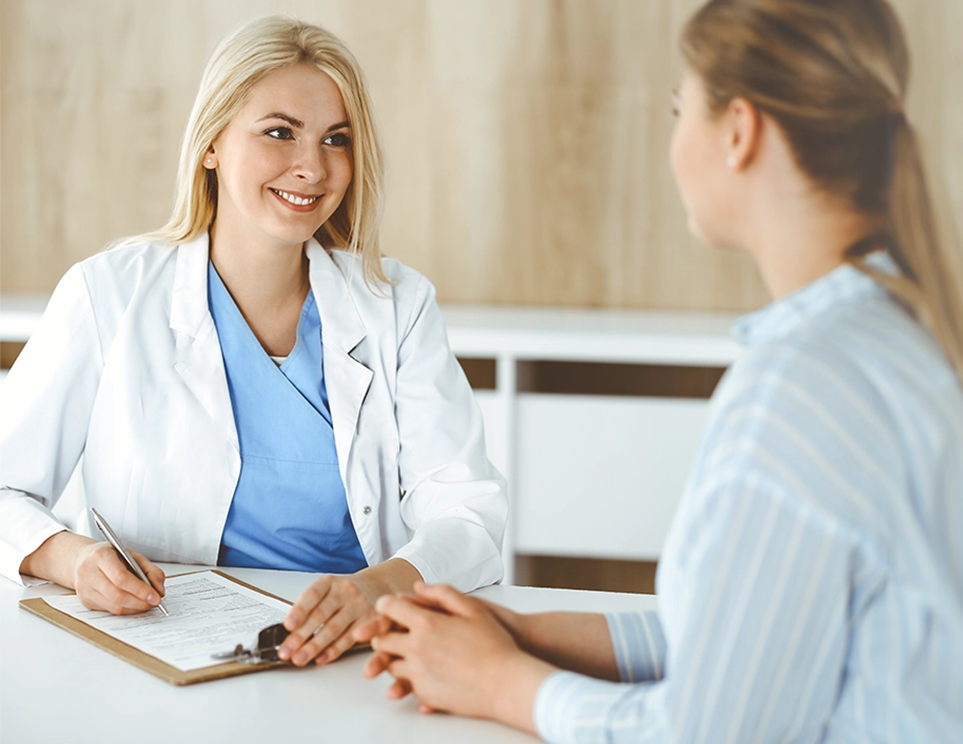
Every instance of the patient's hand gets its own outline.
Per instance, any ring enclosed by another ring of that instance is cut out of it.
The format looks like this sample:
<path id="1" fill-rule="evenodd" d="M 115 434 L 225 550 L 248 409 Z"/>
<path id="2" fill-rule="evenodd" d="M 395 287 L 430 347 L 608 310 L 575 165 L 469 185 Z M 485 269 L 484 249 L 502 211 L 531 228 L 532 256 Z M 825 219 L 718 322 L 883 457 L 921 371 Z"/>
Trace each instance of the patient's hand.
<path id="1" fill-rule="evenodd" d="M 399 596 L 382 597 L 376 604 L 380 617 L 360 627 L 355 636 L 360 640 L 369 638 L 376 653 L 365 666 L 365 676 L 374 676 L 386 670 L 397 680 L 389 690 L 389 697 L 402 697 L 412 691 L 425 711 L 442 710 L 461 715 L 499 720 L 533 732 L 532 708 L 539 685 L 555 668 L 523 652 L 516 644 L 511 633 L 484 601 L 461 594 L 448 586 L 427 586 L 417 583 L 415 597 Z"/>

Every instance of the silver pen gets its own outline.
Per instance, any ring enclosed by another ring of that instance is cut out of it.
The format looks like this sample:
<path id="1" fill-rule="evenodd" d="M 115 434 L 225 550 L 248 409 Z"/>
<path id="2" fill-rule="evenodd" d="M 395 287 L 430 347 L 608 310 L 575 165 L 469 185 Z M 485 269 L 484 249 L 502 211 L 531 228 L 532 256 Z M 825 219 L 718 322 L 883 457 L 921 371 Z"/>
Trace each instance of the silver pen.
<path id="1" fill-rule="evenodd" d="M 128 569 L 132 573 L 149 586 L 154 588 L 141 568 L 121 542 L 103 517 L 91 506 L 90 511 L 98 528 L 106 538 Z M 157 606 L 167 617 L 169 613 L 161 601 Z"/>

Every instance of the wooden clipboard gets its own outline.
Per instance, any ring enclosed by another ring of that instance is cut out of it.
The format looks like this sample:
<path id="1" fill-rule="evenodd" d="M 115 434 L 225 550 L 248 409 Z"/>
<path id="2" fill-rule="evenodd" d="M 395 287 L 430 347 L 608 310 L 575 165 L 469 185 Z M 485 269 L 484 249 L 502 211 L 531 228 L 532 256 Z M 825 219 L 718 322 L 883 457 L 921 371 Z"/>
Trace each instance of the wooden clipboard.
<path id="1" fill-rule="evenodd" d="M 99 630 L 51 606 L 42 597 L 20 600 L 20 607 L 83 639 L 123 660 L 172 684 L 180 686 L 252 673 L 282 666 L 291 666 L 289 662 L 271 662 L 255 664 L 245 664 L 233 661 L 190 671 L 182 671 Z M 242 586 L 290 605 L 289 601 L 212 568 L 211 572 Z M 203 571 L 180 574 L 187 575 Z"/>

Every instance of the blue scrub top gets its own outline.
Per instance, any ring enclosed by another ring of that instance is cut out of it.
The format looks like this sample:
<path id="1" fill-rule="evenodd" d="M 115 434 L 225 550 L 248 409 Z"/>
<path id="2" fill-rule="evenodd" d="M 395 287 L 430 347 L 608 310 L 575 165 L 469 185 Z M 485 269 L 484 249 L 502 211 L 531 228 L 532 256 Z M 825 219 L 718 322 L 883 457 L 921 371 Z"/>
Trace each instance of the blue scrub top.
<path id="1" fill-rule="evenodd" d="M 368 566 L 348 512 L 345 488 L 341 478 L 323 374 L 321 321 L 313 294 L 310 290 L 300 315 L 295 348 L 279 368 L 257 340 L 211 263 L 208 284 L 210 309 L 220 341 L 240 448 L 241 470 L 221 541 L 218 565 L 295 570 L 328 573 L 351 573 Z"/>

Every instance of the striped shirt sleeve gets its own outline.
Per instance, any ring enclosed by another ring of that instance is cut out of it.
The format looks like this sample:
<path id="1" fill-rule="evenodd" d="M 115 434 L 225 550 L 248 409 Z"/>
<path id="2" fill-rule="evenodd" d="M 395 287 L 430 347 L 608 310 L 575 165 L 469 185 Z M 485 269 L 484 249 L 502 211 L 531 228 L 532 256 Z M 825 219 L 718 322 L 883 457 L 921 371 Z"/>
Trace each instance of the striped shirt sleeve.
<path id="1" fill-rule="evenodd" d="M 663 611 L 668 651 L 662 680 L 632 684 L 603 682 L 569 673 L 555 673 L 544 682 L 536 700 L 535 719 L 539 733 L 549 742 L 719 742 L 723 744 L 778 741 L 819 741 L 838 694 L 847 645 L 848 579 L 852 545 L 848 535 L 784 493 L 778 484 L 754 475 L 715 485 L 712 492 L 697 500 L 701 508 L 686 520 L 684 540 L 669 575 L 686 577 L 667 591 Z M 620 668 L 630 668 L 629 657 L 643 655 L 619 650 Z"/>
<path id="2" fill-rule="evenodd" d="M 623 612 L 605 614 L 620 674 L 621 680 L 625 682 L 654 681 L 662 678 L 665 663 L 666 647 L 665 636 L 656 611 L 647 612 Z"/>

